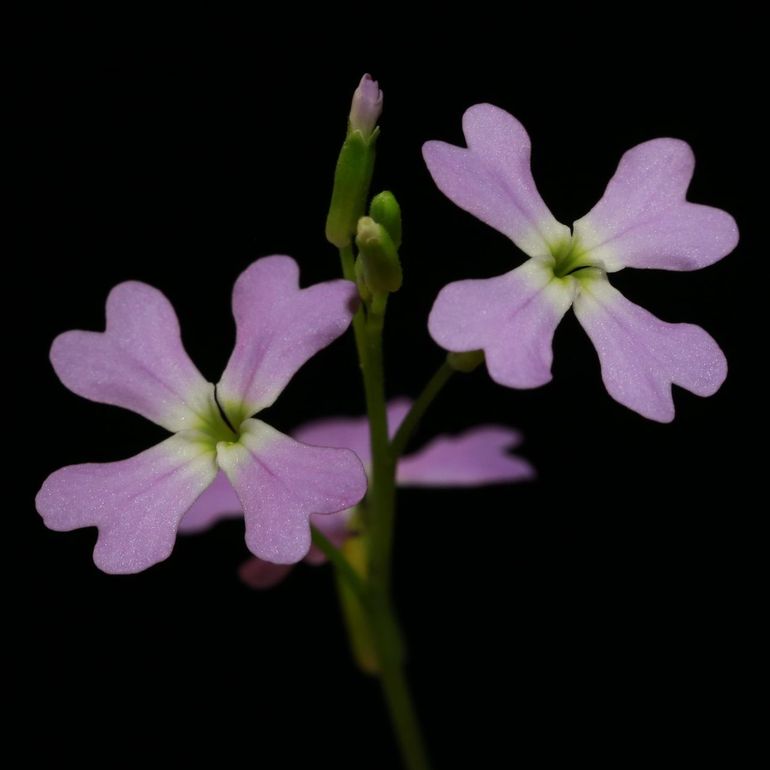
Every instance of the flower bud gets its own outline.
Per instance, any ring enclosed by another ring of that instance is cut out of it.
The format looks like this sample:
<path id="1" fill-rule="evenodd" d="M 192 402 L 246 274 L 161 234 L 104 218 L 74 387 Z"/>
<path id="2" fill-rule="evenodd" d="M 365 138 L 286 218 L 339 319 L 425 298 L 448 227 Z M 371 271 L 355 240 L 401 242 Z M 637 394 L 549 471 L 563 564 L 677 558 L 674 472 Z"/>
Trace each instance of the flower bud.
<path id="1" fill-rule="evenodd" d="M 377 82 L 373 80 L 369 74 L 364 74 L 353 96 L 349 118 L 350 131 L 360 131 L 366 139 L 373 133 L 382 111 L 383 95 Z"/>
<path id="2" fill-rule="evenodd" d="M 398 252 L 387 230 L 380 224 L 370 217 L 362 217 L 358 222 L 356 241 L 364 279 L 367 286 L 373 294 L 380 294 L 394 292 L 401 288 L 402 278 L 402 272 Z"/>
<path id="3" fill-rule="evenodd" d="M 379 130 L 376 125 L 382 110 L 382 94 L 376 82 L 367 74 L 362 79 L 353 97 L 346 138 L 339 155 L 335 171 L 334 184 L 326 225 L 326 239 L 339 248 L 345 248 L 349 246 L 355 233 L 358 219 L 364 215 L 375 159 L 375 147 Z"/>
<path id="4" fill-rule="evenodd" d="M 402 235 L 401 212 L 400 207 L 394 195 L 389 191 L 383 191 L 373 198 L 370 205 L 370 215 L 375 221 L 383 226 L 387 231 L 396 248 L 399 249 L 401 245 Z"/>

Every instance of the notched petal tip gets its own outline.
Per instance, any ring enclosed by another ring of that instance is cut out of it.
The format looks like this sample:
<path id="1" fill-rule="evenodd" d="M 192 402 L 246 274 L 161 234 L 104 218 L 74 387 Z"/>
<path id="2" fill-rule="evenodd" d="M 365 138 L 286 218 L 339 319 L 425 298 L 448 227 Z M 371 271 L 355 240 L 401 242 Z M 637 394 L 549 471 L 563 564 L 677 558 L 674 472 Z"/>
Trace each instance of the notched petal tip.
<path id="1" fill-rule="evenodd" d="M 585 285 L 575 303 L 576 316 L 591 340 L 599 356 L 603 381 L 609 394 L 618 402 L 649 419 L 665 423 L 671 422 L 675 415 L 672 385 L 677 385 L 701 397 L 713 395 L 721 386 L 727 375 L 727 363 L 723 352 L 714 339 L 700 327 L 690 324 L 664 322 L 628 300 L 603 279 Z"/>
<path id="2" fill-rule="evenodd" d="M 236 345 L 218 385 L 218 393 L 223 400 L 242 405 L 242 414 L 254 414 L 272 404 L 299 368 L 309 359 L 344 333 L 349 326 L 357 306 L 357 289 L 352 282 L 340 279 L 320 283 L 304 288 L 299 287 L 299 267 L 292 258 L 280 254 L 258 260 L 245 270 L 238 279 L 233 293 L 233 311 L 237 327 Z"/>
<path id="3" fill-rule="evenodd" d="M 703 268 L 721 259 L 733 250 L 738 241 L 737 227 L 732 217 L 723 210 L 687 201 L 687 193 L 695 169 L 695 158 L 691 147 L 681 139 L 659 138 L 635 146 L 624 154 L 601 199 L 588 214 L 574 223 L 574 234 L 591 260 L 602 260 L 611 272 L 627 267 L 683 271 Z"/>
<path id="4" fill-rule="evenodd" d="M 99 530 L 93 560 L 101 570 L 111 574 L 129 574 L 141 571 L 167 558 L 173 549 L 179 522 L 189 508 L 214 479 L 217 471 L 212 451 L 181 432 L 131 459 L 110 463 L 94 463 L 68 466 L 52 473 L 46 480 L 36 498 L 37 509 L 48 528 L 59 532 L 94 526 Z"/>
<path id="5" fill-rule="evenodd" d="M 153 287 L 138 281 L 126 281 L 113 288 L 106 302 L 106 322 L 104 331 L 68 330 L 54 339 L 49 355 L 52 365 L 63 384 L 74 393 L 94 401 L 115 405 L 135 411 L 171 431 L 183 430 L 195 425 L 208 410 L 212 386 L 205 381 L 187 355 L 182 344 L 178 320 L 171 304 L 163 293 Z"/>
<path id="6" fill-rule="evenodd" d="M 315 514 L 331 514 L 354 506 L 365 496 L 367 485 L 365 471 L 359 458 L 350 450 L 310 446 L 297 442 L 260 421 L 252 419 L 245 422 L 240 442 L 218 456 L 219 465 L 227 475 L 240 499 L 245 514 L 247 546 L 254 555 L 272 563 L 287 564 L 301 560 L 310 549 L 310 517 Z"/>

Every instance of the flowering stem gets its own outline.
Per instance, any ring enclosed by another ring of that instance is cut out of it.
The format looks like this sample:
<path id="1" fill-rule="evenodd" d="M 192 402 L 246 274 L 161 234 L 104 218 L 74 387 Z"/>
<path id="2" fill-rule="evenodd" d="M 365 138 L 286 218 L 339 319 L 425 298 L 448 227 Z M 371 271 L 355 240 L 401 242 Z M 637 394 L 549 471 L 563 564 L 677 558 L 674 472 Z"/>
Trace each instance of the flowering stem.
<path id="1" fill-rule="evenodd" d="M 357 352 L 361 368 L 364 369 L 365 347 L 364 339 L 365 335 L 365 319 L 363 307 L 359 307 L 354 316 L 352 322 L 356 344 Z M 356 282 L 355 269 L 355 260 L 352 247 L 350 244 L 339 249 L 343 275 L 345 279 Z"/>
<path id="2" fill-rule="evenodd" d="M 400 630 L 391 602 L 391 558 L 395 512 L 395 471 L 397 455 L 391 452 L 387 421 L 382 342 L 387 294 L 375 292 L 366 306 L 358 309 L 353 318 L 353 326 L 358 356 L 364 383 L 371 442 L 371 475 L 363 519 L 364 569 L 359 571 L 345 554 L 336 548 L 319 532 L 313 530 L 313 541 L 334 564 L 338 580 L 354 591 L 360 603 L 362 628 L 349 621 L 358 619 L 358 607 L 353 619 L 348 606 L 347 620 L 354 652 L 362 668 L 379 677 L 403 759 L 408 770 L 429 770 L 429 763 L 403 668 L 403 653 Z M 344 278 L 356 282 L 355 256 L 351 244 L 344 245 L 344 238 L 328 238 L 338 245 Z M 340 596 L 345 611 L 345 592 L 341 589 Z M 367 655 L 371 642 L 373 657 Z M 368 161 L 374 163 L 372 152 Z"/>
<path id="3" fill-rule="evenodd" d="M 372 469 L 366 508 L 368 555 L 367 583 L 368 595 L 365 604 L 370 633 L 377 657 L 377 671 L 404 761 L 408 770 L 428 770 L 429 763 L 403 668 L 403 654 L 400 629 L 393 610 L 390 592 L 392 543 L 395 512 L 395 457 L 391 451 L 388 432 L 382 344 L 387 294 L 375 294 L 369 306 L 364 325 L 365 341 L 362 365 L 370 430 Z"/>
<path id="4" fill-rule="evenodd" d="M 391 456 L 396 460 L 402 454 L 419 422 L 432 402 L 448 381 L 455 370 L 446 359 L 428 382 L 404 419 L 390 445 Z"/>
<path id="5" fill-rule="evenodd" d="M 382 342 L 387 295 L 378 295 L 373 298 L 366 318 L 365 333 L 364 381 L 371 442 L 372 474 L 367 507 L 370 541 L 369 573 L 372 581 L 386 596 L 389 592 L 390 580 L 390 560 L 395 498 L 395 464 L 390 452 L 385 393 Z"/>
<path id="6" fill-rule="evenodd" d="M 315 527 L 311 527 L 312 539 L 313 544 L 320 550 L 334 566 L 341 579 L 344 580 L 351 590 L 355 592 L 358 598 L 363 600 L 366 595 L 366 587 L 363 580 L 340 550 L 334 546 L 322 532 Z"/>
<path id="7" fill-rule="evenodd" d="M 378 673 L 393 726 L 406 767 L 410 770 L 430 770 L 430 765 L 403 667 L 403 661 L 400 629 L 389 602 L 380 606 L 376 604 L 370 611 L 370 630 L 376 649 L 379 667 Z"/>

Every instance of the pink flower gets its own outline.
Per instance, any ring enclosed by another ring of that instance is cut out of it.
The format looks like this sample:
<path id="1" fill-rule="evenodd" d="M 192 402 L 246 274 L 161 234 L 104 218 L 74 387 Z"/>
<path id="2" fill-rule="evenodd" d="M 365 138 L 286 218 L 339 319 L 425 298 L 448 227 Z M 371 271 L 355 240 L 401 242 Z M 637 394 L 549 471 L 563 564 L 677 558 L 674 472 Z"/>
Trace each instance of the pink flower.
<path id="1" fill-rule="evenodd" d="M 499 425 L 477 426 L 457 436 L 438 436 L 419 451 L 400 460 L 397 469 L 397 482 L 399 486 L 471 487 L 497 483 L 508 483 L 534 478 L 534 470 L 528 462 L 507 452 L 521 443 L 521 434 Z M 312 422 L 298 428 L 293 433 L 294 438 L 303 443 L 321 447 L 343 447 L 354 451 L 366 466 L 370 461 L 369 426 L 366 418 L 329 418 Z M 238 499 L 226 478 L 221 472 L 213 485 L 201 496 L 182 521 L 179 532 L 190 533 L 203 531 L 222 519 L 243 515 Z M 290 570 L 286 565 L 276 565 L 260 559 L 251 559 L 240 568 L 243 581 L 255 588 L 270 588 L 284 578 Z M 349 509 L 331 516 L 312 516 L 312 523 L 335 545 L 340 547 L 351 534 L 350 526 L 353 510 Z M 397 430 L 412 405 L 408 399 L 397 399 L 388 405 L 388 420 L 391 436 Z M 312 547 L 306 557 L 308 564 L 322 564 L 326 559 L 319 549 Z"/>
<path id="2" fill-rule="evenodd" d="M 36 498 L 37 508 L 49 528 L 62 531 L 95 525 L 99 532 L 93 556 L 97 567 L 109 573 L 135 573 L 169 557 L 181 519 L 201 496 L 216 492 L 225 476 L 245 516 L 247 546 L 259 558 L 283 564 L 300 560 L 310 548 L 310 515 L 333 513 L 356 504 L 366 492 L 366 475 L 358 458 L 350 450 L 313 447 L 301 444 L 251 416 L 273 403 L 295 373 L 308 359 L 341 335 L 350 323 L 357 296 L 353 283 L 337 279 L 300 290 L 298 265 L 289 257 L 273 256 L 256 261 L 237 280 L 232 297 L 237 329 L 236 345 L 218 385 L 207 383 L 184 351 L 175 312 L 163 293 L 144 283 L 128 282 L 116 286 L 108 296 L 106 332 L 69 331 L 55 339 L 50 358 L 59 378 L 70 390 L 89 399 L 132 409 L 175 434 L 152 448 L 126 461 L 64 467 L 47 478 Z"/>
<path id="3" fill-rule="evenodd" d="M 467 149 L 435 141 L 424 144 L 424 157 L 436 184 L 454 203 L 506 235 L 531 258 L 513 271 L 495 278 L 451 283 L 439 293 L 429 318 L 429 330 L 435 341 L 449 351 L 484 350 L 491 379 L 512 388 L 533 388 L 551 380 L 552 337 L 561 318 L 571 306 L 599 354 L 603 380 L 612 398 L 654 421 L 669 422 L 675 417 L 671 388 L 674 383 L 700 396 L 714 395 L 726 377 L 727 363 L 718 345 L 705 331 L 694 325 L 665 323 L 628 300 L 609 283 L 607 274 L 628 267 L 691 271 L 710 265 L 728 254 L 738 244 L 738 228 L 729 213 L 685 200 L 694 165 L 692 149 L 679 139 L 661 138 L 642 143 L 625 153 L 601 200 L 570 229 L 556 221 L 538 193 L 530 170 L 530 140 L 522 125 L 508 113 L 487 103 L 470 107 L 462 118 Z"/>

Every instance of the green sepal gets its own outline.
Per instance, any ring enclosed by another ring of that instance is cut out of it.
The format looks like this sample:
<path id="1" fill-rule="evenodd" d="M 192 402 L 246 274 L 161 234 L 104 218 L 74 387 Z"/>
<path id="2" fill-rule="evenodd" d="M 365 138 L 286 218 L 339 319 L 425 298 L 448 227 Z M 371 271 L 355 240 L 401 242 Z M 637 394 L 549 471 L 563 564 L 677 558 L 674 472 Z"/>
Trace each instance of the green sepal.
<path id="1" fill-rule="evenodd" d="M 349 246 L 356 231 L 356 224 L 364 212 L 374 166 L 376 141 L 379 131 L 377 129 L 366 139 L 360 131 L 349 131 L 339 155 L 336 167 L 332 197 L 326 223 L 326 238 L 338 248 Z"/>
<path id="2" fill-rule="evenodd" d="M 383 226 L 387 231 L 396 249 L 400 248 L 402 241 L 402 228 L 401 211 L 400 206 L 392 192 L 388 191 L 383 191 L 376 195 L 371 202 L 369 212 L 370 217 Z"/>
<path id="3" fill-rule="evenodd" d="M 403 276 L 398 251 L 385 227 L 370 217 L 361 217 L 358 223 L 356 240 L 363 277 L 369 290 L 374 294 L 385 294 L 397 291 L 402 285 Z"/>

